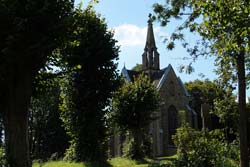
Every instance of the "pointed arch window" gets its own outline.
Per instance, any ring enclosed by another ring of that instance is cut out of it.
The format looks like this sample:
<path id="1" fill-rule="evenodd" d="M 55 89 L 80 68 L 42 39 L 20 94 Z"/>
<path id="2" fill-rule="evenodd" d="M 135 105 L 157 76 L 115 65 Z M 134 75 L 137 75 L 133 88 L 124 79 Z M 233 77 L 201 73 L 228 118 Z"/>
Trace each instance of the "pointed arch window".
<path id="1" fill-rule="evenodd" d="M 177 120 L 178 114 L 176 109 L 175 106 L 171 105 L 168 109 L 168 144 L 170 145 L 174 145 L 174 143 L 172 139 L 172 134 L 173 136 L 176 132 L 177 126 Z"/>

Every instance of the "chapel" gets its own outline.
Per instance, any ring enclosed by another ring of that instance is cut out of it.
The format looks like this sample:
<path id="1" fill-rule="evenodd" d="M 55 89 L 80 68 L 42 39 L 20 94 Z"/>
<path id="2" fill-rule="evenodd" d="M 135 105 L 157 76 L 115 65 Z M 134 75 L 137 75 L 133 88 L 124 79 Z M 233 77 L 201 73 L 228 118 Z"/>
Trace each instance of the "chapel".
<path id="1" fill-rule="evenodd" d="M 124 67 L 121 72 L 121 75 L 128 81 L 133 82 L 133 78 L 141 73 L 147 74 L 151 80 L 155 85 L 159 92 L 161 100 L 160 105 L 159 112 L 157 112 L 157 119 L 150 125 L 149 132 L 152 138 L 152 144 L 153 156 L 162 156 L 174 154 L 176 150 L 172 137 L 181 123 L 180 117 L 180 113 L 185 116 L 185 120 L 193 127 L 197 127 L 197 114 L 189 105 L 190 100 L 190 96 L 184 85 L 182 81 L 176 74 L 171 64 L 164 68 L 160 69 L 160 55 L 157 50 L 154 34 L 153 27 L 151 19 L 149 19 L 148 24 L 146 42 L 143 54 L 142 55 L 142 70 L 138 71 L 133 70 L 129 70 Z"/>

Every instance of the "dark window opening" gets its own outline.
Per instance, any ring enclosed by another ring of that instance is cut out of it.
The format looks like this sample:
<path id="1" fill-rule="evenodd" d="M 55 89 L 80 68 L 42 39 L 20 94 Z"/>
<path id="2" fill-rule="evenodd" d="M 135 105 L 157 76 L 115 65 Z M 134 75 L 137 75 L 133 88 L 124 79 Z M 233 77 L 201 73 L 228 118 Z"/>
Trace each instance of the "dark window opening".
<path id="1" fill-rule="evenodd" d="M 174 145 L 173 139 L 172 138 L 172 134 L 173 136 L 176 132 L 177 126 L 177 116 L 178 116 L 176 108 L 173 105 L 169 107 L 168 112 L 168 141 L 169 145 Z"/>

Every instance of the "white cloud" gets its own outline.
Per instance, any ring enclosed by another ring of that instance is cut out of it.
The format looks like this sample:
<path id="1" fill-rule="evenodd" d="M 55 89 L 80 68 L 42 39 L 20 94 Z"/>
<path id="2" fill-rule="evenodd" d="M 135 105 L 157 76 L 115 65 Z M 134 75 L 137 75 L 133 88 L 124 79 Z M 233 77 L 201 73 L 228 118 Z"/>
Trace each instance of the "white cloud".
<path id="1" fill-rule="evenodd" d="M 122 25 L 115 27 L 114 26 L 115 34 L 115 39 L 119 40 L 118 41 L 118 44 L 124 47 L 125 46 L 133 46 L 144 45 L 145 43 L 146 35 L 147 31 L 147 27 L 143 27 L 141 28 L 135 25 L 131 24 L 122 24 Z"/>
<path id="2" fill-rule="evenodd" d="M 129 46 L 144 46 L 146 41 L 147 27 L 139 27 L 135 25 L 131 24 L 123 24 L 116 27 L 114 27 L 115 33 L 115 39 L 119 40 L 118 41 L 118 44 L 122 46 L 122 47 Z M 160 31 L 160 27 L 155 27 L 154 30 L 156 40 L 162 36 L 166 36 L 166 33 Z"/>

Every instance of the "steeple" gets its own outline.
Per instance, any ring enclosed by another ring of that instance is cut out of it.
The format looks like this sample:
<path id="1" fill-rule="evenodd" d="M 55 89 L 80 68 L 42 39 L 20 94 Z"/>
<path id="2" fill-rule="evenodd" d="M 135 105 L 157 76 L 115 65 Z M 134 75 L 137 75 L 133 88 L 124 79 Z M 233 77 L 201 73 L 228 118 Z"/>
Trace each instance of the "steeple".
<path id="1" fill-rule="evenodd" d="M 147 35 L 146 42 L 143 55 L 142 54 L 142 59 L 143 69 L 146 70 L 159 70 L 159 53 L 157 52 L 157 48 L 155 42 L 154 34 L 153 30 L 152 19 L 151 14 L 149 14 L 148 27 L 147 31 Z"/>

